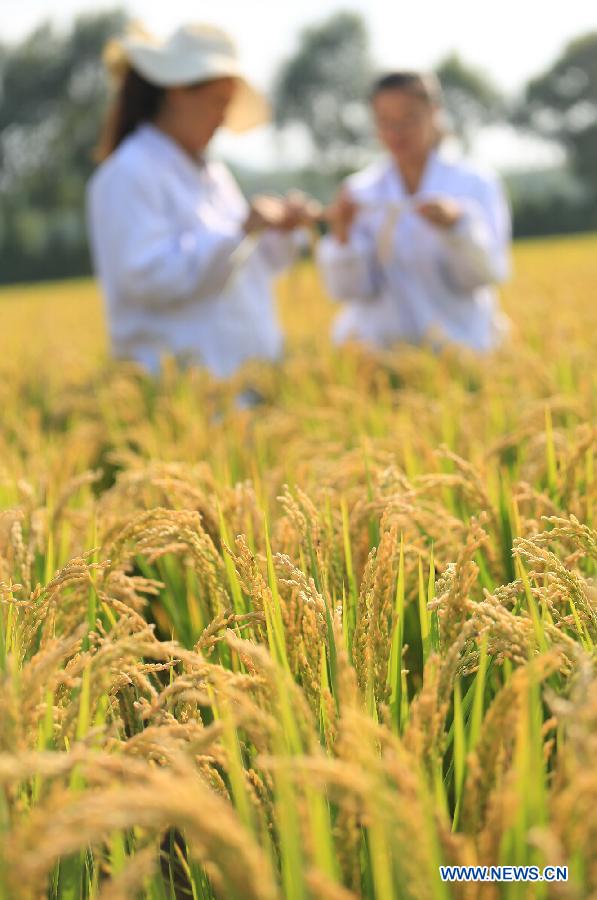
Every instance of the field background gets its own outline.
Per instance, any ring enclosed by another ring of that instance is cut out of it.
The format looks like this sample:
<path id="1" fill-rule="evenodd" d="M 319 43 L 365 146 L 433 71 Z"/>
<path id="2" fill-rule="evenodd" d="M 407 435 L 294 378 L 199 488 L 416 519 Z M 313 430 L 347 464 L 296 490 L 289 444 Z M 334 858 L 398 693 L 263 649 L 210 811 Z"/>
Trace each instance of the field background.
<path id="1" fill-rule="evenodd" d="M 67 364 L 69 376 L 83 378 L 93 373 L 106 354 L 106 344 L 99 288 L 95 282 L 86 279 L 0 288 L 2 327 L 0 334 L 0 365 L 8 366 L 23 353 L 31 353 L 31 360 L 38 361 L 40 354 L 59 355 Z M 592 308 L 593 287 L 597 278 L 597 237 L 589 235 L 574 238 L 521 241 L 514 246 L 514 278 L 501 290 L 503 305 L 519 331 L 524 330 L 524 341 L 535 347 L 544 339 L 557 340 L 576 317 L 577 305 L 581 303 L 585 317 Z M 328 346 L 328 327 L 336 309 L 323 295 L 310 265 L 295 268 L 291 275 L 282 280 L 280 290 L 280 312 L 291 350 L 317 346 L 320 352 Z M 577 324 L 583 329 L 586 320 L 583 316 Z"/>
<path id="2" fill-rule="evenodd" d="M 515 245 L 513 280 L 503 290 L 504 308 L 513 321 L 512 341 L 489 359 L 403 347 L 374 359 L 358 348 L 332 349 L 327 338 L 334 307 L 322 294 L 313 268 L 302 263 L 279 283 L 280 312 L 288 337 L 287 358 L 275 368 L 250 367 L 230 385 L 214 384 L 203 372 L 167 368 L 159 383 L 108 359 L 98 289 L 89 281 L 4 289 L 0 299 L 0 893 L 7 898 L 69 897 L 320 898 L 597 898 L 597 752 L 595 467 L 597 323 L 597 237 Z M 569 865 L 567 884 L 447 886 L 438 877 L 439 863 Z M 255 410 L 236 410 L 233 397 L 247 383 L 259 388 L 266 402 Z"/>

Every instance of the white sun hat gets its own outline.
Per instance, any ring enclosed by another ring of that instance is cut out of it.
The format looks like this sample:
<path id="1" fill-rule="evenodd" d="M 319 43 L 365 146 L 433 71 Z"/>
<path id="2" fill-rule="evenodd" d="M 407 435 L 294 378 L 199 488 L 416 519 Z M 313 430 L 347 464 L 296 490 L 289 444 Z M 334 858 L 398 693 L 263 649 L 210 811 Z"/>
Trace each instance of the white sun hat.
<path id="1" fill-rule="evenodd" d="M 112 39 L 107 45 L 104 52 L 104 60 L 111 73 L 119 74 L 129 65 L 149 82 L 162 88 L 197 84 L 225 77 L 232 77 L 238 80 L 238 88 L 228 109 L 225 124 L 233 131 L 242 132 L 266 122 L 270 119 L 270 108 L 265 96 L 250 84 L 242 73 L 235 44 L 224 31 L 214 26 L 202 24 L 189 24 L 179 27 L 168 39 L 161 39 L 151 34 L 139 23 L 133 23 L 124 37 Z"/>

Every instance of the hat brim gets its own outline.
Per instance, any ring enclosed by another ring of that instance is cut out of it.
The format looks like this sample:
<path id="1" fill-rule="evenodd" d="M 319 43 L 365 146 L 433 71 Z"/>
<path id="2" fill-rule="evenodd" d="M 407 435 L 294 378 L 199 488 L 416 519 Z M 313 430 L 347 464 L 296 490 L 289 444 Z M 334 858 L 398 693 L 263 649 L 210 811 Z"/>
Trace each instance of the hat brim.
<path id="1" fill-rule="evenodd" d="M 226 56 L 211 54 L 204 57 L 176 58 L 164 54 L 158 45 L 153 46 L 132 36 L 110 41 L 104 53 L 104 60 L 108 68 L 116 75 L 121 74 L 129 65 L 152 84 L 163 88 L 205 83 L 221 78 L 236 78 L 238 85 L 225 117 L 225 126 L 236 133 L 241 133 L 267 123 L 271 118 L 271 108 L 264 94 L 247 81 L 235 60 Z"/>
<path id="2" fill-rule="evenodd" d="M 225 126 L 236 133 L 242 133 L 251 129 L 268 123 L 271 119 L 271 107 L 266 97 L 242 76 L 237 76 L 238 86 L 225 116 Z"/>

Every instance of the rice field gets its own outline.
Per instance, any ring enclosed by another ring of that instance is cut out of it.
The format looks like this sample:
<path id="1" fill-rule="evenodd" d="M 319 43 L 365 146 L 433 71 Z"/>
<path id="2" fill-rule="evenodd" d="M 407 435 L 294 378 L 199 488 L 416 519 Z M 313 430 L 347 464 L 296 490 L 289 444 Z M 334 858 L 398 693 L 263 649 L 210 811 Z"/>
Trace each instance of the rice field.
<path id="1" fill-rule="evenodd" d="M 227 386 L 169 364 L 157 383 L 130 366 L 108 362 L 98 290 L 91 281 L 4 289 L 0 299 L 0 898 L 289 900 L 597 899 L 597 582 L 596 481 L 597 237 L 516 246 L 515 277 L 502 293 L 513 324 L 513 340 L 490 359 L 402 347 L 374 358 L 359 348 L 332 349 L 326 339 L 333 310 L 309 264 L 300 265 L 279 284 L 280 311 L 288 336 L 286 360 L 274 368 L 249 367 Z M 439 865 L 568 866 L 566 883 L 445 883 Z M 238 410 L 233 399 L 248 384 L 260 390 L 265 402 L 253 410 Z"/>

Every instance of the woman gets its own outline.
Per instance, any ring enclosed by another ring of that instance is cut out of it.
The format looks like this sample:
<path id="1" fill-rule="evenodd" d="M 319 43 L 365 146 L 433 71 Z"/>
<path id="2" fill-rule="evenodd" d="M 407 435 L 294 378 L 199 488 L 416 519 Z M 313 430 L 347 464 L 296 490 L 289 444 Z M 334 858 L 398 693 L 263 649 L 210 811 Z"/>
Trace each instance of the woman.
<path id="1" fill-rule="evenodd" d="M 373 87 L 371 99 L 377 134 L 388 156 L 347 179 L 328 215 L 332 232 L 319 243 L 319 262 L 329 293 L 347 306 L 335 324 L 334 335 L 338 343 L 351 338 L 386 347 L 399 339 L 414 343 L 430 342 L 436 347 L 446 341 L 461 343 L 481 352 L 491 350 L 507 330 L 507 321 L 500 311 L 491 285 L 507 277 L 510 233 L 509 211 L 498 180 L 464 163 L 450 161 L 441 149 L 441 100 L 439 84 L 433 76 L 401 71 L 381 78 Z"/>
<path id="2" fill-rule="evenodd" d="M 140 28 L 107 46 L 106 61 L 118 78 L 119 87 L 99 145 L 102 162 L 88 186 L 88 221 L 93 258 L 105 298 L 113 353 L 117 357 L 135 360 L 156 374 L 163 355 L 174 355 L 181 363 L 200 363 L 221 379 L 230 376 L 248 359 L 276 360 L 282 351 L 282 337 L 273 306 L 272 275 L 291 261 L 294 247 L 290 232 L 303 221 L 303 201 L 259 198 L 249 206 L 225 165 L 206 159 L 208 145 L 221 124 L 240 132 L 267 121 L 268 104 L 241 76 L 234 46 L 224 32 L 209 26 L 184 26 L 162 43 Z"/>

